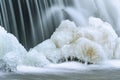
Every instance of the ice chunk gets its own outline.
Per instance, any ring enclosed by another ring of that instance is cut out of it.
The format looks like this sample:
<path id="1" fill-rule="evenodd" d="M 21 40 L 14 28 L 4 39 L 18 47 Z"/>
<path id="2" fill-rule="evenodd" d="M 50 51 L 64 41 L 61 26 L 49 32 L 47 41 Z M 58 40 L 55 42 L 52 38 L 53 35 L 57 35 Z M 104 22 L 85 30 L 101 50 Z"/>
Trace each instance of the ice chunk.
<path id="1" fill-rule="evenodd" d="M 38 52 L 36 49 L 36 48 L 34 48 L 29 51 L 28 54 L 26 55 L 27 58 L 26 59 L 30 59 L 28 60 L 30 62 L 30 60 L 34 63 L 35 62 L 35 64 L 39 64 L 41 65 L 44 66 L 43 64 L 44 64 L 44 62 L 45 62 L 46 66 L 47 64 L 46 64 L 46 61 L 48 63 L 49 62 L 49 63 L 58 63 L 58 61 L 63 57 L 61 53 L 61 49 L 58 49 L 56 48 L 56 49 L 44 48 L 44 49 Z M 35 59 L 35 56 L 36 58 L 38 57 L 38 58 L 40 58 L 40 59 Z M 41 58 L 40 56 L 45 56 Z M 40 64 L 40 63 L 42 63 L 43 60 L 43 64 Z M 38 60 L 40 60 L 38 61 Z M 33 60 L 33 61 L 32 60 Z M 44 61 L 45 60 L 45 61 Z"/>
<path id="2" fill-rule="evenodd" d="M 90 16 L 89 21 L 90 26 L 100 27 L 103 23 L 104 25 L 104 22 L 99 18 L 91 17 Z"/>
<path id="3" fill-rule="evenodd" d="M 46 40 L 41 43 L 32 49 L 30 50 L 35 50 L 39 53 L 35 55 L 37 55 L 41 54 L 45 56 L 50 62 L 57 63 L 58 61 L 61 57 L 61 50 L 57 48 L 56 47 L 56 46 L 52 40 L 51 39 L 47 39 L 49 40 Z"/>
<path id="4" fill-rule="evenodd" d="M 24 54 L 17 52 L 12 51 L 7 53 L 6 53 L 3 58 L 4 61 L 8 64 L 9 64 L 10 67 L 12 71 L 16 71 L 17 64 L 18 65 L 19 65 L 23 64 L 23 60 L 26 53 L 22 53 Z"/>
<path id="5" fill-rule="evenodd" d="M 63 55 L 62 57 L 61 50 L 59 49 L 49 49 L 45 51 L 43 51 L 45 56 L 47 57 L 47 59 L 53 63 L 58 63 L 61 58 L 62 60 Z"/>
<path id="6" fill-rule="evenodd" d="M 1 26 L 0 27 L 0 34 L 3 34 L 8 32 Z"/>
<path id="7" fill-rule="evenodd" d="M 41 67 L 50 63 L 46 57 L 46 56 L 43 55 L 45 54 L 37 52 L 35 49 L 33 49 L 29 51 L 24 58 L 24 63 L 22 64 L 26 65 L 31 66 Z"/>
<path id="8" fill-rule="evenodd" d="M 67 44 L 71 43 L 74 39 L 75 34 L 77 30 L 77 28 L 75 24 L 73 24 L 75 23 L 68 20 L 64 20 L 66 21 L 63 21 L 53 34 L 51 37 L 51 38 L 54 42 L 58 48 L 61 47 L 62 47 L 66 44 Z"/>
<path id="9" fill-rule="evenodd" d="M 56 48 L 56 46 L 52 40 L 51 39 L 47 39 L 49 40 L 46 40 L 34 47 L 34 49 L 36 49 L 39 53 L 41 50 L 54 49 Z"/>
<path id="10" fill-rule="evenodd" d="M 101 46 L 98 44 L 88 39 L 85 38 L 81 38 L 75 42 L 74 46 L 74 50 L 75 54 L 78 58 L 88 62 L 95 63 L 97 63 L 106 59 L 107 59 L 105 54 Z"/>
<path id="11" fill-rule="evenodd" d="M 118 36 L 110 24 L 106 22 L 104 22 L 98 18 L 94 18 L 93 17 L 89 18 L 89 23 L 93 29 L 97 31 L 98 32 L 95 32 L 96 41 L 94 42 L 96 42 L 102 45 L 102 46 L 104 50 L 107 55 L 107 57 L 111 59 L 114 58 L 114 53 L 116 38 L 117 40 Z"/>
<path id="12" fill-rule="evenodd" d="M 118 36 L 110 24 L 106 22 L 104 22 L 99 18 L 90 17 L 89 19 L 89 23 L 92 28 L 93 26 L 93 29 L 95 29 L 100 33 L 98 39 L 99 42 L 103 43 L 115 41 L 118 37 Z M 98 36 L 97 34 L 96 36 Z"/>
<path id="13" fill-rule="evenodd" d="M 15 36 L 9 33 L 6 33 L 8 32 L 3 29 L 5 28 L 0 27 L 0 59 L 1 59 L 8 64 L 11 68 L 11 70 L 15 70 L 12 68 L 15 67 L 19 64 L 23 57 L 24 57 L 25 53 L 27 53 L 26 49 L 19 43 Z"/>
<path id="14" fill-rule="evenodd" d="M 63 45 L 65 46 L 61 48 L 62 54 L 62 55 L 65 59 L 67 62 L 69 57 L 70 57 L 71 61 L 73 57 L 76 57 L 76 55 L 75 55 L 73 46 L 69 44 L 70 45 Z"/>
<path id="15" fill-rule="evenodd" d="M 1 29 L 0 36 L 0 58 L 1 58 L 7 53 L 13 51 L 17 52 L 21 54 L 26 53 L 26 51 L 24 47 L 19 43 L 15 36 L 9 33 L 8 33 L 5 31 L 4 31 L 3 27 L 2 29 L 0 28 Z M 3 32 L 3 33 L 2 34 L 2 32 Z"/>

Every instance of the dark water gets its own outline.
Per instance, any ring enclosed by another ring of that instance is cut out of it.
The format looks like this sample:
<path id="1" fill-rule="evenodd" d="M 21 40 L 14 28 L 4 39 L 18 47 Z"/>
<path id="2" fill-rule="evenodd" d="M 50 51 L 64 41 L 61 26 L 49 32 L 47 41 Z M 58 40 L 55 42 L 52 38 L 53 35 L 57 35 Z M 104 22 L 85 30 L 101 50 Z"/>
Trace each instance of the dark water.
<path id="1" fill-rule="evenodd" d="M 100 18 L 105 21 L 110 23 L 118 34 L 120 37 L 120 33 L 119 14 L 120 16 L 119 8 L 113 4 L 112 0 L 0 0 L 0 25 L 4 27 L 7 31 L 15 35 L 19 41 L 27 49 L 31 48 L 35 46 L 41 42 L 49 38 L 53 33 L 57 27 L 58 27 L 62 20 L 64 20 L 68 19 L 74 21 L 77 25 L 82 26 L 86 26 L 87 22 L 88 24 L 88 19 L 91 15 L 92 16 Z"/>
<path id="2" fill-rule="evenodd" d="M 39 43 L 46 39 L 48 39 L 52 34 L 58 26 L 63 18 L 59 15 L 61 10 L 56 10 L 50 14 L 48 15 L 50 16 L 46 15 L 51 12 L 49 11 L 47 12 L 51 6 L 54 6 L 55 4 L 60 5 L 64 5 L 64 6 L 72 3 L 72 0 L 0 0 L 0 25 L 4 27 L 7 31 L 15 35 L 20 42 L 21 43 L 23 44 L 26 49 L 28 49 L 35 46 Z M 61 14 L 63 13 L 65 12 L 61 12 Z"/>
<path id="3" fill-rule="evenodd" d="M 50 72 L 46 73 L 9 73 L 8 75 L 8 73 L 1 76 L 0 75 L 0 80 L 120 80 L 120 70 L 101 70 L 85 71 L 77 71 L 71 70 L 71 72 L 63 72 L 49 73 Z"/>

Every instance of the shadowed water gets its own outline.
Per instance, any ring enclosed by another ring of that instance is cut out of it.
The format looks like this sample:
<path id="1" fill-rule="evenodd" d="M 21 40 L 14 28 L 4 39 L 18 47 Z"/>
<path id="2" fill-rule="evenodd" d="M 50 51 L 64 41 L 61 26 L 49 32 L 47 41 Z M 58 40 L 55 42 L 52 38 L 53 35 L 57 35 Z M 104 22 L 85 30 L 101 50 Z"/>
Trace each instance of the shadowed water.
<path id="1" fill-rule="evenodd" d="M 67 71 L 65 72 L 58 72 L 48 73 L 50 72 L 46 73 L 15 73 L 5 74 L 1 76 L 0 75 L 0 80 L 120 80 L 120 70 L 116 70 L 118 69 L 114 70 L 98 70 L 86 71 L 82 71 L 76 70 L 78 71 L 72 70 L 68 72 Z"/>
<path id="2" fill-rule="evenodd" d="M 120 22 L 119 24 L 120 18 L 119 19 L 120 14 L 120 10 L 119 12 L 120 4 L 119 6 L 120 1 L 118 0 L 0 0 L 0 18 L 1 20 L 0 25 L 4 27 L 7 31 L 15 35 L 20 42 L 21 43 L 23 44 L 25 48 L 29 50 L 29 48 L 31 48 L 35 46 L 39 43 L 49 38 L 58 26 L 62 20 L 64 20 L 68 19 L 74 21 L 77 25 L 81 26 L 85 26 L 88 22 L 88 18 L 92 16 L 100 18 L 106 22 L 110 23 L 113 27 L 119 36 L 120 36 Z"/>

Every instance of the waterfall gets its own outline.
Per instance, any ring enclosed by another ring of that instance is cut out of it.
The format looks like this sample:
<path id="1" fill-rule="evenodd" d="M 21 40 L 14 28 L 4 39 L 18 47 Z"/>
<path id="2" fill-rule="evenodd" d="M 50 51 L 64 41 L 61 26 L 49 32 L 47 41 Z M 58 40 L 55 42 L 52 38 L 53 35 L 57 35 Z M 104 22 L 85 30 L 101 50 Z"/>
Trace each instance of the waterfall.
<path id="1" fill-rule="evenodd" d="M 34 47 L 36 45 L 44 40 L 49 38 L 58 26 L 62 20 L 64 20 L 68 19 L 75 22 L 76 24 L 80 26 L 85 26 L 87 23 L 88 25 L 88 18 L 91 16 L 98 17 L 111 24 L 114 28 L 116 32 L 120 35 L 120 20 L 119 15 L 120 17 L 120 10 L 119 12 L 120 4 L 119 6 L 120 1 L 118 0 L 0 0 L 0 24 L 9 32 L 15 35 L 18 39 L 25 47 L 27 49 Z"/>

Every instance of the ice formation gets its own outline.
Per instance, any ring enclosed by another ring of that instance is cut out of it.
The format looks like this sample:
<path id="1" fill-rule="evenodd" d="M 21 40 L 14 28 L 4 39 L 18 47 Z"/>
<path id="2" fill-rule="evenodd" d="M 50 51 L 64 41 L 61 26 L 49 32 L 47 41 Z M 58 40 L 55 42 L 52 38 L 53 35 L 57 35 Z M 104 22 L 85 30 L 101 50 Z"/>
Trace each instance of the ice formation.
<path id="1" fill-rule="evenodd" d="M 6 32 L 7 31 L 3 30 L 5 29 L 0 26 L 0 60 L 2 60 L 8 64 L 11 68 L 12 69 L 14 70 L 15 68 L 18 64 L 22 64 L 22 59 L 25 53 L 26 53 L 26 49 L 20 44 L 16 38 L 16 37 L 11 34 Z M 1 65 L 0 67 L 1 69 Z"/>
<path id="2" fill-rule="evenodd" d="M 76 60 L 81 62 L 88 63 L 98 64 L 98 63 L 106 60 L 115 59 L 119 59 L 120 57 L 120 41 L 117 34 L 116 33 L 110 24 L 106 22 L 103 22 L 101 19 L 97 18 L 91 17 L 90 16 L 88 25 L 84 27 L 77 27 L 74 22 L 68 20 L 62 21 L 60 25 L 53 34 L 49 40 L 44 41 L 40 44 L 35 47 L 28 52 L 27 57 L 28 59 L 24 60 L 29 63 L 25 63 L 25 65 L 36 66 L 43 66 L 46 64 L 53 63 L 57 63 L 69 61 L 69 60 L 72 61 Z"/>
<path id="3" fill-rule="evenodd" d="M 116 59 L 120 59 L 120 39 L 113 29 L 111 25 L 109 23 L 105 22 L 98 18 L 90 17 L 89 20 L 88 25 L 83 27 L 77 27 L 74 22 L 68 20 L 62 21 L 60 25 L 53 34 L 50 39 L 48 39 L 39 44 L 27 52 L 26 51 L 24 48 L 12 34 L 8 33 L 1 27 L 0 28 L 0 59 L 7 64 L 5 65 L 7 65 L 14 69 L 17 65 L 22 65 L 39 67 L 43 67 L 49 64 L 55 64 L 70 61 L 77 61 L 83 63 L 98 64 L 103 61 L 108 60 Z"/>

